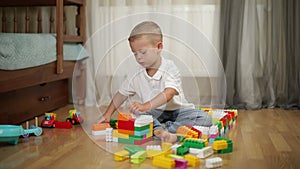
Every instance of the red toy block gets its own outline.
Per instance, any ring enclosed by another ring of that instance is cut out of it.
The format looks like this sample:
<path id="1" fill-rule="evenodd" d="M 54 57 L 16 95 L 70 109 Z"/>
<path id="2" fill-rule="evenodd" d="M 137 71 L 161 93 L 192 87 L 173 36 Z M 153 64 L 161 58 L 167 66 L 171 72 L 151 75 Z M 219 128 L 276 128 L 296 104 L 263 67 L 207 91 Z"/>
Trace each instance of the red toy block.
<path id="1" fill-rule="evenodd" d="M 55 126 L 53 127 L 58 128 L 64 128 L 68 129 L 72 128 L 72 124 L 69 122 L 61 122 L 56 120 L 54 124 Z"/>
<path id="2" fill-rule="evenodd" d="M 140 145 L 150 141 L 152 141 L 152 137 L 147 138 L 142 140 L 134 140 L 134 144 L 136 145 Z"/>
<path id="3" fill-rule="evenodd" d="M 127 130 L 133 130 L 134 132 L 134 124 L 135 120 L 133 119 L 131 119 L 127 121 L 122 120 L 118 120 L 118 129 Z"/>

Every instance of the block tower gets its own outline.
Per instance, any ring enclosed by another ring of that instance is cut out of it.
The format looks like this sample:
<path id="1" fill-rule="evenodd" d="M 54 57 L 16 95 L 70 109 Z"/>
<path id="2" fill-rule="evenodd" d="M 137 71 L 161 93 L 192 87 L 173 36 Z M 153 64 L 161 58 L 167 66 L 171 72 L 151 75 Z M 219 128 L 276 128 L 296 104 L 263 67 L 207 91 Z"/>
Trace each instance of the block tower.
<path id="1" fill-rule="evenodd" d="M 117 137 L 118 138 L 118 142 L 122 143 L 140 145 L 152 140 L 153 132 L 153 119 L 151 115 L 142 115 L 138 116 L 135 118 L 129 113 L 125 113 L 119 112 L 118 117 L 118 129 L 113 131 L 113 137 Z"/>

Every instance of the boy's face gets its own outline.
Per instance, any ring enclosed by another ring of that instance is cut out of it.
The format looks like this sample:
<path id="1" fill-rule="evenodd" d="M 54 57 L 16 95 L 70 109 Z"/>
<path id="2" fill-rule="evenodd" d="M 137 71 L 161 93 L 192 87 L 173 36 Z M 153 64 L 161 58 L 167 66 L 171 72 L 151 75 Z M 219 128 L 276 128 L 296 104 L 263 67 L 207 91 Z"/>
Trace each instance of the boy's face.
<path id="1" fill-rule="evenodd" d="M 132 51 L 133 52 L 137 62 L 142 66 L 145 68 L 150 69 L 152 68 L 157 69 L 160 65 L 160 54 L 159 54 L 162 48 L 162 42 L 158 42 L 157 44 L 153 44 L 147 35 L 145 35 L 138 38 L 137 38 L 130 42 L 130 46 Z"/>

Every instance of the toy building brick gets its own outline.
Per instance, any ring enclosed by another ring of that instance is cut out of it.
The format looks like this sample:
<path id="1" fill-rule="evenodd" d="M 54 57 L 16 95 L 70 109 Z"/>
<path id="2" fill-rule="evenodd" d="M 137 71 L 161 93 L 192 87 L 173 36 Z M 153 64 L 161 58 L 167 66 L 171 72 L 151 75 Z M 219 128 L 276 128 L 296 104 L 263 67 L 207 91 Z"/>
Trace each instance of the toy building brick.
<path id="1" fill-rule="evenodd" d="M 114 130 L 113 136 L 118 138 L 118 142 L 121 143 L 131 144 L 140 145 L 152 140 L 153 130 L 153 119 L 151 115 L 141 115 L 135 118 L 134 119 L 130 113 L 124 113 L 120 112 L 118 115 L 118 128 L 115 132 Z"/>

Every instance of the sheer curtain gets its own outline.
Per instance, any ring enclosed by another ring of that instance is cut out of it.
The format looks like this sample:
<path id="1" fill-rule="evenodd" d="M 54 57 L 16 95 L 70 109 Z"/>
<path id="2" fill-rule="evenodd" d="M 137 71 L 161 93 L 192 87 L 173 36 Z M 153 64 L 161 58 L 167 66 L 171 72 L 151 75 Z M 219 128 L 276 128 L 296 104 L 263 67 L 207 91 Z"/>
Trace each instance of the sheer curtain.
<path id="1" fill-rule="evenodd" d="M 126 76 L 129 71 L 133 71 L 138 68 L 128 43 L 127 39 L 130 32 L 135 25 L 142 21 L 149 20 L 156 22 L 161 26 L 164 37 L 164 49 L 162 53 L 163 57 L 172 59 L 179 68 L 181 72 L 183 81 L 183 89 L 188 100 L 198 106 L 205 106 L 224 107 L 226 95 L 226 83 L 222 65 L 219 58 L 220 42 L 219 32 L 220 14 L 220 0 L 214 0 L 184 1 L 176 0 L 95 0 L 91 1 L 87 1 L 87 20 L 88 40 L 86 44 L 86 49 L 90 52 L 91 56 L 88 62 L 87 83 L 87 92 L 86 105 L 90 106 L 95 105 L 100 106 L 108 104 Z"/>
<path id="2" fill-rule="evenodd" d="M 227 82 L 227 105 L 233 107 L 252 109 L 256 109 L 264 107 L 272 108 L 279 107 L 289 109 L 300 107 L 300 71 L 299 67 L 300 63 L 300 55 L 299 51 L 300 43 L 299 27 L 300 17 L 300 2 L 296 0 L 221 0 L 221 7 L 220 32 L 220 56 L 224 66 Z"/>

